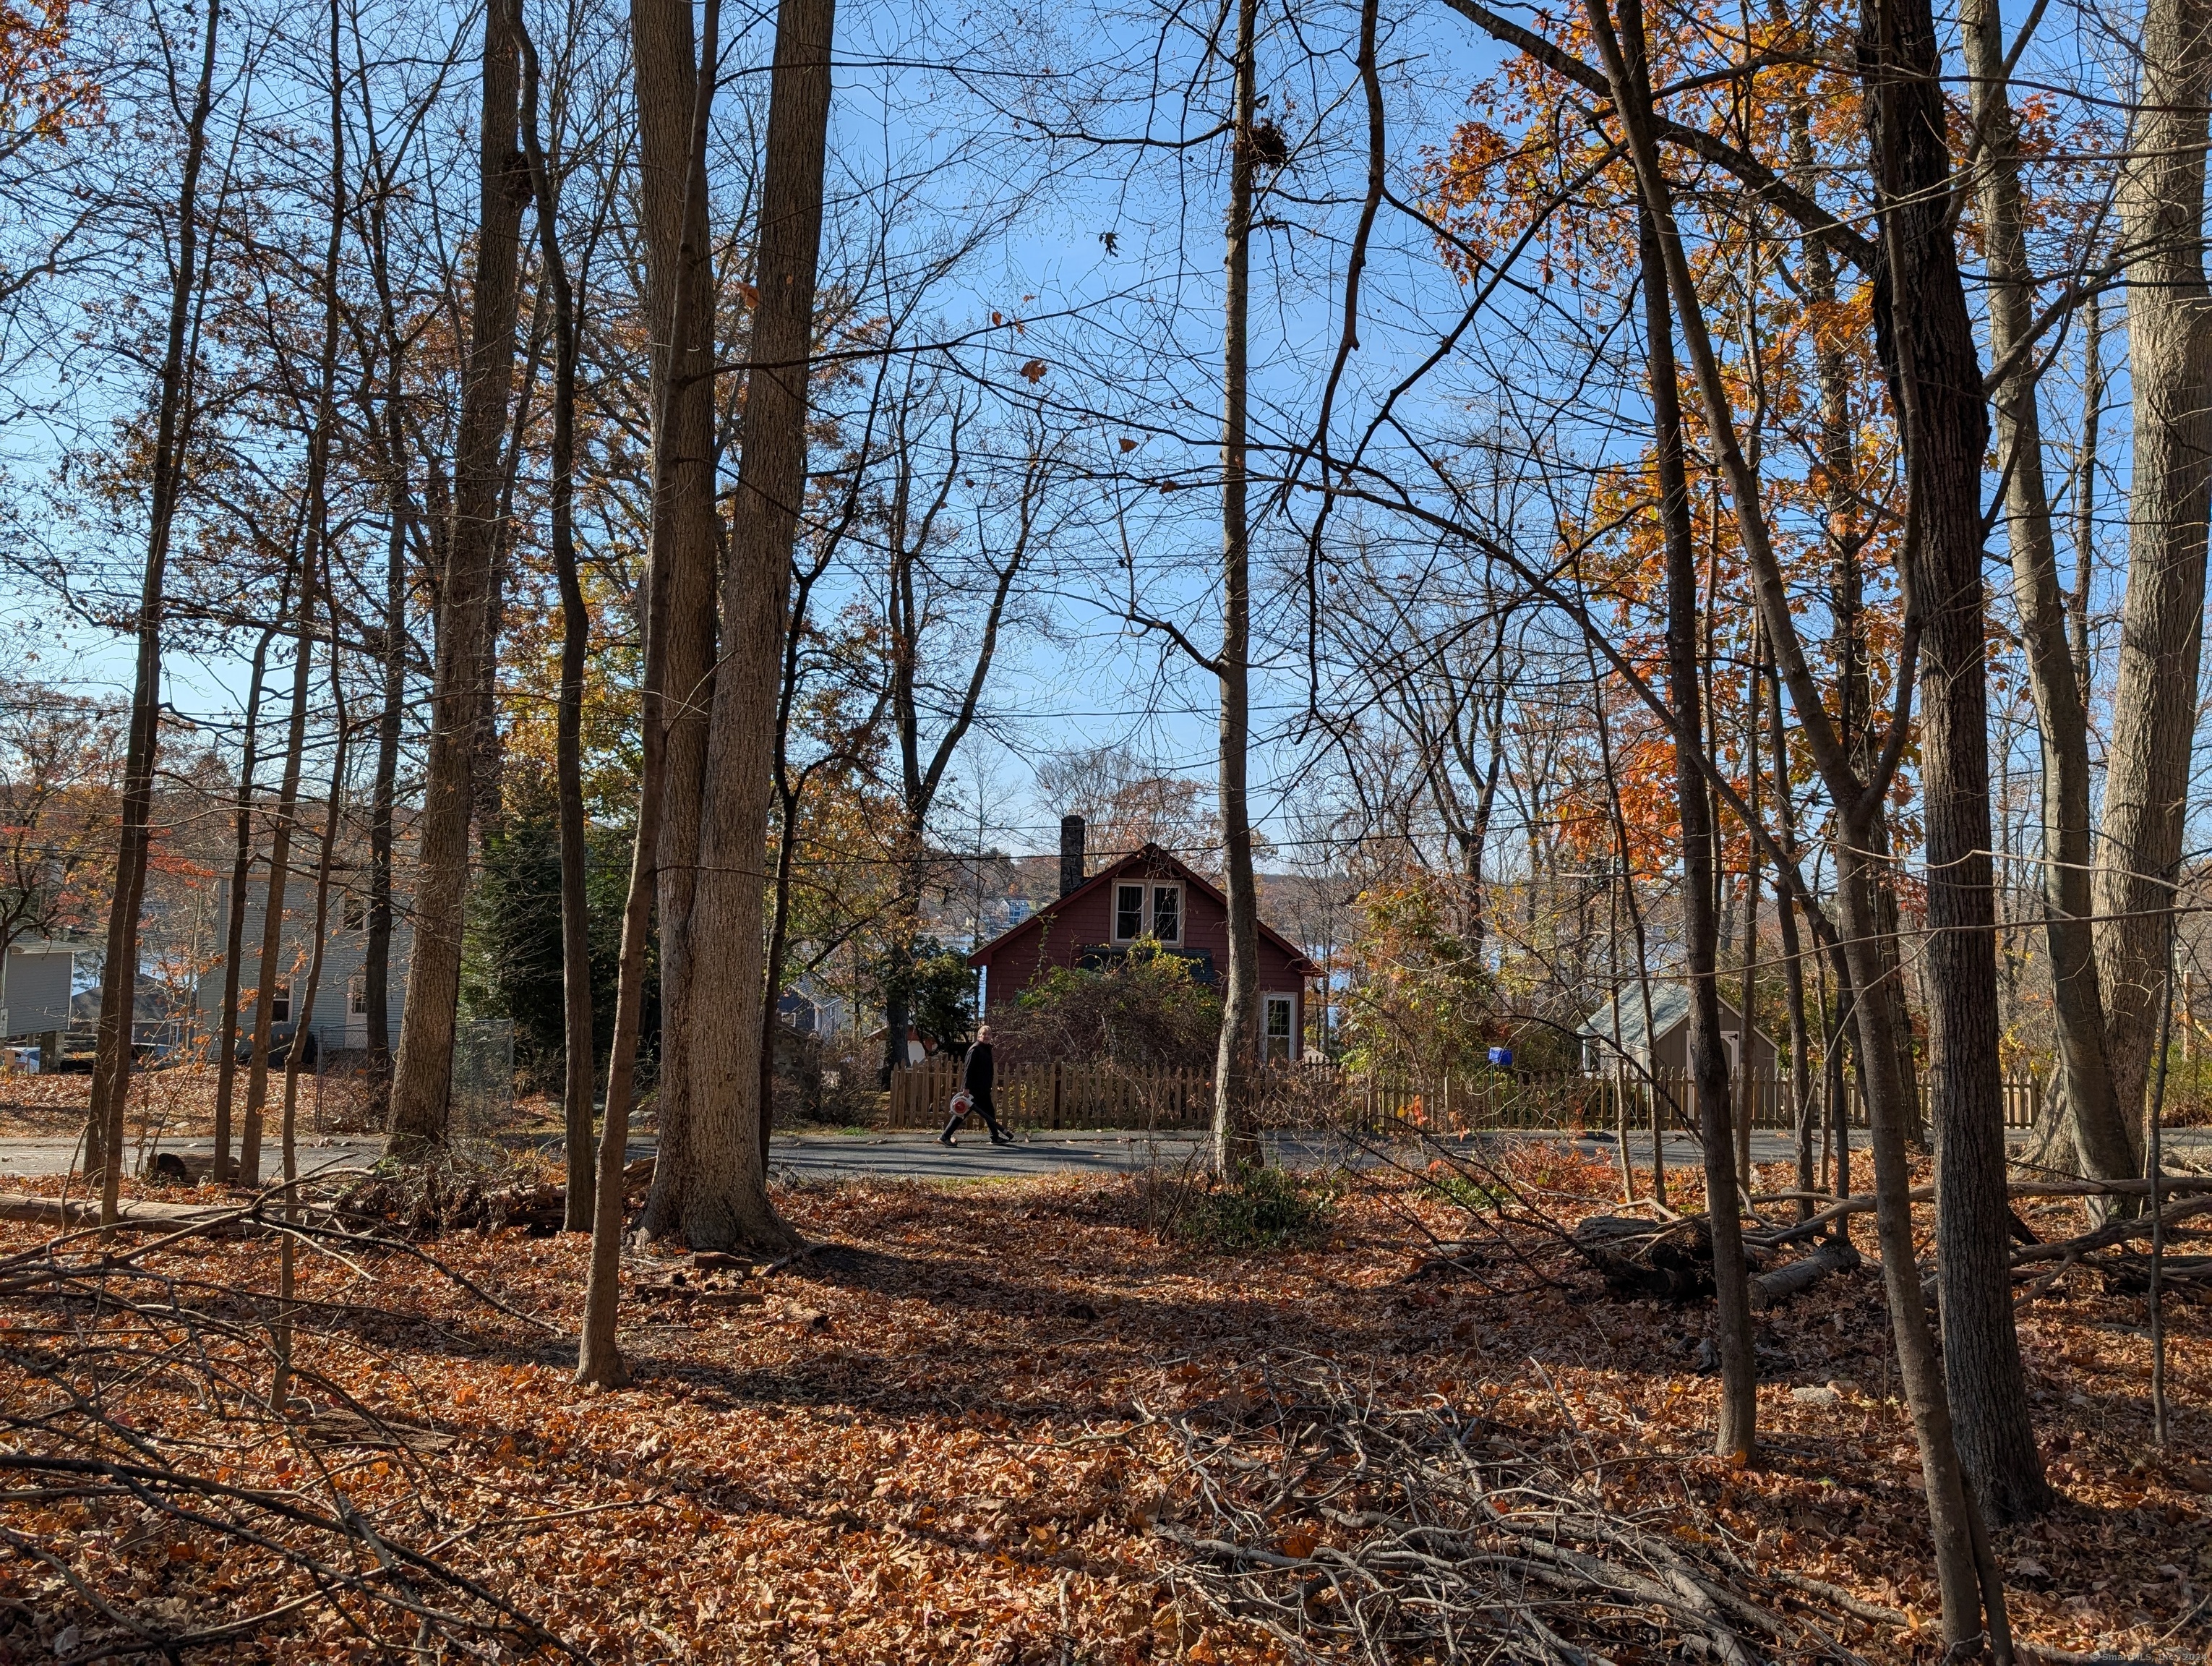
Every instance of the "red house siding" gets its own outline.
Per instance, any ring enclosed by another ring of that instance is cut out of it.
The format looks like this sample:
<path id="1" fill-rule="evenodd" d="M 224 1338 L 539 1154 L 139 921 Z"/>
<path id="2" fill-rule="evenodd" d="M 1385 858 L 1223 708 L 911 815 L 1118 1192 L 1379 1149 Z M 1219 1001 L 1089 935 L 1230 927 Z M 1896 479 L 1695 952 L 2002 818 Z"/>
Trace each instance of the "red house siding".
<path id="1" fill-rule="evenodd" d="M 1229 952 L 1226 904 L 1211 885 L 1171 856 L 1149 847 L 1107 867 L 1068 897 L 1056 902 L 970 956 L 970 964 L 987 969 L 985 1018 L 1001 1016 L 1042 972 L 1054 967 L 1076 965 L 1085 951 L 1112 945 L 1115 881 L 1138 879 L 1182 881 L 1182 941 L 1174 946 L 1209 956 L 1216 979 L 1224 973 Z M 1291 1057 L 1301 1054 L 1304 982 L 1317 970 L 1263 923 L 1258 948 L 1263 1019 L 1268 994 L 1291 997 Z"/>

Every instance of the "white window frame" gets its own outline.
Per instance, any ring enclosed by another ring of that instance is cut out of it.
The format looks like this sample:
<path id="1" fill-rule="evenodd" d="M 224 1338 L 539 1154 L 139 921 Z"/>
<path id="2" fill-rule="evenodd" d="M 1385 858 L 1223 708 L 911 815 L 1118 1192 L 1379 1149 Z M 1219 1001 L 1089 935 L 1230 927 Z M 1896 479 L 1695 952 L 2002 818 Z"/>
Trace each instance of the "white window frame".
<path id="1" fill-rule="evenodd" d="M 276 982 L 272 987 L 270 1005 L 271 1024 L 291 1023 L 292 987 L 289 981 Z"/>
<path id="2" fill-rule="evenodd" d="M 1184 887 L 1180 881 L 1155 882 L 1149 885 L 1147 914 L 1152 927 L 1151 933 L 1164 944 L 1182 945 L 1188 936 Z M 1176 932 L 1173 938 L 1160 936 L 1158 930 L 1160 897 L 1164 891 L 1175 894 Z"/>
<path id="3" fill-rule="evenodd" d="M 1141 936 L 1146 907 L 1149 900 L 1149 889 L 1144 882 L 1115 880 L 1113 889 L 1112 916 L 1109 923 L 1110 940 L 1115 943 L 1129 943 Z M 1136 912 L 1139 927 L 1134 933 L 1124 933 L 1121 927 L 1122 915 L 1121 902 L 1123 891 L 1133 889 L 1140 894 Z"/>
<path id="4" fill-rule="evenodd" d="M 1112 943 L 1123 945 L 1147 937 L 1157 937 L 1162 944 L 1180 947 L 1187 939 L 1188 931 L 1186 886 L 1180 881 L 1139 879 L 1115 880 L 1110 927 Z M 1158 937 L 1158 899 L 1163 891 L 1176 893 L 1176 933 L 1173 938 Z M 1139 929 L 1133 933 L 1123 933 L 1121 899 L 1124 890 L 1137 890 L 1141 897 L 1138 909 Z"/>
<path id="5" fill-rule="evenodd" d="M 1275 1056 L 1274 1043 L 1279 1039 L 1282 1043 L 1281 1059 L 1287 1063 L 1294 1057 L 1298 1004 L 1295 994 L 1288 992 L 1264 994 L 1262 1003 L 1261 1055 L 1263 1061 L 1273 1061 Z M 1286 1028 L 1279 1038 L 1271 1030 L 1268 1019 L 1279 1006 L 1286 1014 Z"/>

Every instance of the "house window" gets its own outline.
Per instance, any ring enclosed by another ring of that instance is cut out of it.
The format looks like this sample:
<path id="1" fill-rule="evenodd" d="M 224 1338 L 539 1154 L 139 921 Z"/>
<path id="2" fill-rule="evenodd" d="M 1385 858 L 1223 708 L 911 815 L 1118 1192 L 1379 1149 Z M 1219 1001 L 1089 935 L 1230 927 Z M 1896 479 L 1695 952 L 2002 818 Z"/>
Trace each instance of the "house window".
<path id="1" fill-rule="evenodd" d="M 291 1013 L 291 994 L 289 983 L 280 983 L 274 986 L 271 1000 L 271 1021 L 275 1024 L 289 1023 Z"/>
<path id="2" fill-rule="evenodd" d="M 1159 885 L 1152 887 L 1152 935 L 1164 944 L 1180 942 L 1182 894 L 1180 885 Z"/>
<path id="3" fill-rule="evenodd" d="M 1287 1061 L 1292 1055 L 1294 997 L 1287 993 L 1265 996 L 1262 1048 L 1262 1060 Z"/>
<path id="4" fill-rule="evenodd" d="M 348 1000 L 348 1012 L 350 1016 L 365 1018 L 367 1012 L 367 1000 L 365 977 L 356 976 L 349 981 Z"/>
<path id="5" fill-rule="evenodd" d="M 367 910 L 365 899 L 357 893 L 349 891 L 343 895 L 342 902 L 343 928 L 348 930 L 360 930 L 365 927 Z"/>
<path id="6" fill-rule="evenodd" d="M 1148 934 L 1163 944 L 1178 944 L 1182 941 L 1182 888 L 1179 882 L 1121 883 L 1115 886 L 1114 941 L 1127 944 Z"/>
<path id="7" fill-rule="evenodd" d="M 1130 884 L 1116 885 L 1114 939 L 1119 942 L 1133 941 L 1142 934 L 1146 887 L 1141 885 Z"/>

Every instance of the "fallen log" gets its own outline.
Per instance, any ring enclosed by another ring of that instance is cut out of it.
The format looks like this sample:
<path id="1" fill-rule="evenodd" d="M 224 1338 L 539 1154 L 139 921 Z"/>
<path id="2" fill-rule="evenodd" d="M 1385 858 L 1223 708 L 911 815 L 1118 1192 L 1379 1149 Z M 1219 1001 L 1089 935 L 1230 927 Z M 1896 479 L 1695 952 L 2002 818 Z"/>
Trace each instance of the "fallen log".
<path id="1" fill-rule="evenodd" d="M 1775 1249 L 1818 1236 L 1836 1221 L 1855 1214 L 1875 1213 L 1878 1203 L 1872 1194 L 1856 1194 L 1832 1201 L 1804 1220 L 1773 1229 L 1747 1229 L 1747 1243 Z M 2008 1183 L 2008 1195 L 2014 1199 L 2145 1196 L 2152 1189 L 2148 1179 L 2108 1180 L 2016 1181 Z M 2158 1185 L 2160 1196 L 2173 1196 L 2212 1193 L 2212 1175 L 2189 1174 L 2161 1177 Z M 1794 1191 L 1757 1195 L 1753 1203 L 1827 1200 L 1830 1195 Z M 1935 1201 L 1933 1185 L 1915 1187 L 1907 1200 L 1916 1204 Z M 2015 1220 L 2015 1237 L 2026 1229 Z"/>
<path id="2" fill-rule="evenodd" d="M 1607 1215 L 1588 1218 L 1575 1227 L 1569 1241 L 1613 1291 L 1626 1295 L 1676 1300 L 1693 1299 L 1711 1295 L 1713 1289 L 1711 1241 L 1709 1225 L 1702 1215 L 1661 1224 L 1632 1217 Z"/>
<path id="3" fill-rule="evenodd" d="M 1770 1306 L 1802 1292 L 1832 1273 L 1856 1269 L 1863 1259 L 1846 1238 L 1825 1240 L 1811 1254 L 1751 1280 L 1753 1306 Z"/>
<path id="4" fill-rule="evenodd" d="M 2144 1216 L 2113 1222 L 2069 1239 L 2015 1248 L 2012 1258 L 2014 1267 L 2046 1261 L 2076 1257 L 2088 1251 L 2152 1236 L 2153 1217 Z M 2186 1218 L 2212 1211 L 2212 1196 L 2189 1197 L 2161 1209 L 2156 1219 L 2161 1226 L 2170 1227 Z"/>
<path id="5" fill-rule="evenodd" d="M 34 1194 L 0 1194 L 0 1220 L 64 1227 L 98 1226 L 100 1223 L 100 1205 L 96 1200 L 49 1198 Z M 173 1230 L 186 1226 L 222 1225 L 237 1218 L 238 1209 L 146 1201 L 128 1201 L 118 1203 L 117 1226 L 131 1230 Z"/>

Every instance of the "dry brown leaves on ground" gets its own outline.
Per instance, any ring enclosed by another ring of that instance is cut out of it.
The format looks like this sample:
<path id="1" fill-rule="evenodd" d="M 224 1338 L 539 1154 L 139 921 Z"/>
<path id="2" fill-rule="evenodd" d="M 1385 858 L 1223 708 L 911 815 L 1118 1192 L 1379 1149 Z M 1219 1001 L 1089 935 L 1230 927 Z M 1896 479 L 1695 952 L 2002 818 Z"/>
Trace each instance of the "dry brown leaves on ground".
<path id="1" fill-rule="evenodd" d="M 569 1380 L 585 1246 L 574 1237 L 457 1232 L 406 1249 L 320 1231 L 300 1248 L 295 1380 L 282 1418 L 268 1414 L 276 1250 L 269 1236 L 131 1243 L 120 1266 L 17 1226 L 0 1236 L 0 1660 L 156 1652 L 275 1659 L 575 1656 L 597 1661 L 1045 1662 L 1259 1661 L 1364 1646 L 1390 1660 L 1448 1654 L 1391 1555 L 1418 1507 L 1431 1561 L 1518 1556 L 1514 1612 L 1457 1615 L 1466 1656 L 1652 1662 L 1729 1654 L 1688 1596 L 1635 1584 L 1672 1561 L 1778 1617 L 1779 1632 L 1729 1613 L 1760 1658 L 1936 1659 L 1935 1605 L 1911 1438 L 1888 1368 L 1885 1317 L 1872 1274 L 1839 1274 L 1759 1322 L 1765 1468 L 1733 1473 L 1704 1455 L 1717 1388 L 1696 1366 L 1703 1309 L 1615 1299 L 1567 1254 L 1435 1260 L 1428 1238 L 1464 1239 L 1467 1213 L 1418 1173 L 1351 1189 L 1322 1239 L 1297 1250 L 1215 1255 L 1149 1231 L 1138 1183 L 1082 1180 L 787 1188 L 778 1205 L 822 1250 L 767 1276 L 634 1256 L 623 1335 L 639 1386 L 587 1394 Z M 2032 1304 L 2021 1321 L 2038 1418 L 2065 1502 L 2045 1521 L 2001 1535 L 2020 1636 L 2043 1649 L 2200 1659 L 2212 1576 L 2212 1436 L 2201 1414 L 2212 1373 L 2201 1308 L 2170 1311 L 2176 1447 L 2149 1451 L 2142 1300 L 2105 1293 L 2086 1270 Z M 1611 1203 L 1607 1171 L 1552 1149 L 1516 1158 L 1516 1181 L 1565 1224 Z M 1462 1531 L 1501 1484 L 1586 1517 L 1547 1551 Z M 1651 1542 L 1620 1553 L 1603 1603 L 1546 1587 L 1534 1565 L 1579 1556 L 1623 1522 Z M 1783 1573 L 1838 1586 L 1866 1614 L 1787 1608 Z M 1363 1599 L 1347 1567 L 1363 1558 L 1392 1594 Z M 73 1481 L 53 1464 L 64 1450 L 95 1456 Z"/>

